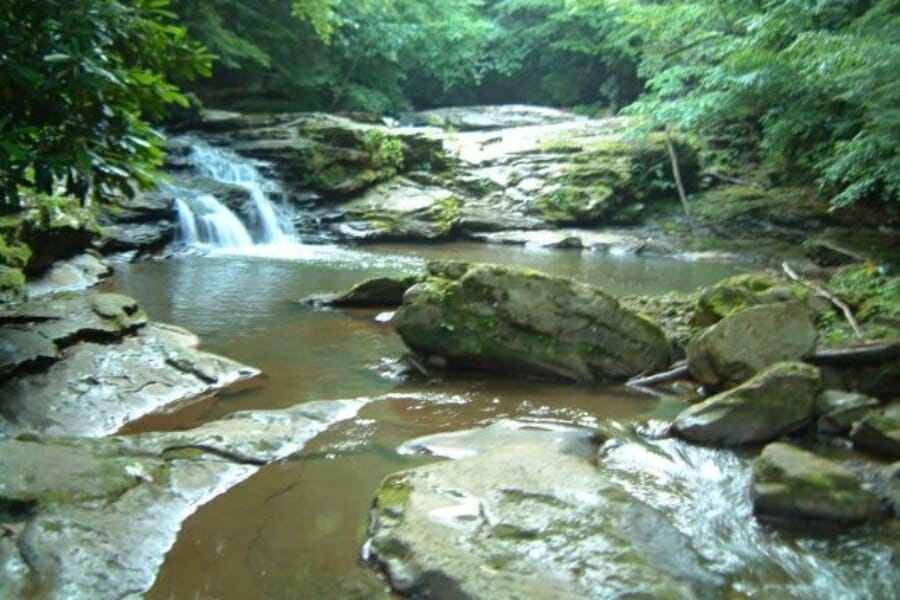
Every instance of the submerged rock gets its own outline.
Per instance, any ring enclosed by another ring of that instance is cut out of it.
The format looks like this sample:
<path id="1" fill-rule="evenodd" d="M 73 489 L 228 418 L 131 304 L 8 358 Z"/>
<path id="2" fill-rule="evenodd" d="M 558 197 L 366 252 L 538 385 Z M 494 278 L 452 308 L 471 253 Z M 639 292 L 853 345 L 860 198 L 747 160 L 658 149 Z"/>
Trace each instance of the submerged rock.
<path id="1" fill-rule="evenodd" d="M 66 294 L 31 302 L 0 312 L 0 431 L 12 434 L 34 432 L 61 435 L 101 436 L 113 433 L 127 422 L 168 404 L 189 399 L 256 375 L 258 371 L 230 360 L 194 349 L 197 337 L 176 327 L 151 323 L 133 299 L 117 294 Z"/>
<path id="2" fill-rule="evenodd" d="M 684 598 L 715 595 L 718 578 L 709 571 L 689 538 L 680 532 L 662 513 L 638 499 L 592 466 L 589 432 L 531 424 L 502 422 L 483 430 L 435 436 L 414 441 L 412 445 L 439 452 L 468 449 L 461 459 L 433 464 L 388 476 L 376 494 L 372 516 L 372 538 L 366 545 L 370 558 L 385 571 L 394 591 L 417 597 L 489 598 L 536 597 L 571 598 L 603 598 L 625 596 Z"/>
<path id="3" fill-rule="evenodd" d="M 0 538 L 0 592 L 27 589 L 34 597 L 116 599 L 141 594 L 149 590 L 185 519 L 203 504 L 254 474 L 260 466 L 300 451 L 307 442 L 335 422 L 352 416 L 366 401 L 313 402 L 284 410 L 241 413 L 192 430 L 92 440 L 38 438 L 32 441 L 0 439 L 0 509 L 12 502 L 25 507 L 17 518 L 15 535 Z"/>
<path id="4" fill-rule="evenodd" d="M 429 268 L 431 276 L 408 290 L 393 320 L 395 328 L 409 347 L 416 351 L 445 358 L 451 363 L 532 375 L 554 376 L 579 381 L 625 378 L 644 371 L 658 370 L 668 364 L 670 351 L 665 335 L 655 324 L 622 308 L 617 300 L 599 288 L 531 271 L 493 265 L 469 265 L 461 263 L 433 263 Z"/>
<path id="5" fill-rule="evenodd" d="M 882 409 L 871 412 L 853 427 L 851 434 L 854 447 L 867 452 L 893 460 L 900 460 L 900 401 L 896 401 Z"/>
<path id="6" fill-rule="evenodd" d="M 800 360 L 811 354 L 815 348 L 816 331 L 807 308 L 799 303 L 779 303 L 755 306 L 729 315 L 691 340 L 687 347 L 687 357 L 691 375 L 697 380 L 705 384 L 715 386 L 738 383 L 745 380 L 765 367 L 780 361 Z"/>
<path id="7" fill-rule="evenodd" d="M 755 513 L 760 518 L 769 519 L 825 521 L 843 524 L 853 524 L 872 519 L 884 514 L 884 508 L 876 495 L 863 488 L 859 478 L 843 466 L 791 445 L 783 443 L 772 443 L 767 446 L 754 464 L 751 494 Z"/>
<path id="8" fill-rule="evenodd" d="M 814 405 L 819 386 L 819 372 L 817 368 L 801 363 L 784 362 L 773 365 L 739 386 L 712 397 L 683 411 L 673 423 L 673 431 L 684 439 L 696 442 L 718 445 L 735 445 L 767 442 L 806 426 L 813 417 Z"/>
<path id="9" fill-rule="evenodd" d="M 325 294 L 315 295 L 302 299 L 300 303 L 315 306 L 326 306 L 356 308 L 391 308 L 399 306 L 403 300 L 403 296 L 407 289 L 423 280 L 422 276 L 412 276 L 378 277 L 366 280 L 343 292 L 332 294 Z"/>

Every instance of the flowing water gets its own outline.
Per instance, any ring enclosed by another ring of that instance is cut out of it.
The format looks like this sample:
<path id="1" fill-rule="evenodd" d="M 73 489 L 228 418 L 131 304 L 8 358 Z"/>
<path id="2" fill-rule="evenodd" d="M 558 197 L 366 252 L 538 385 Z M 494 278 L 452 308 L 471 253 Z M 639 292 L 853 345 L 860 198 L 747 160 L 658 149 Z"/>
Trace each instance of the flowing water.
<path id="1" fill-rule="evenodd" d="M 384 475 L 435 459 L 396 452 L 400 443 L 421 435 L 485 425 L 505 417 L 591 426 L 603 419 L 628 420 L 677 408 L 660 400 L 619 387 L 590 387 L 474 373 L 452 374 L 442 381 L 408 381 L 396 376 L 390 361 L 403 353 L 402 344 L 388 326 L 375 322 L 375 310 L 317 311 L 299 305 L 295 300 L 310 294 L 333 291 L 374 275 L 420 272 L 426 258 L 448 258 L 529 266 L 601 285 L 615 294 L 691 290 L 740 271 L 738 266 L 475 244 L 377 246 L 361 250 L 327 246 L 303 246 L 292 241 L 286 225 L 262 226 L 271 214 L 282 224 L 284 215 L 274 206 L 260 209 L 254 222 L 237 219 L 247 237 L 240 236 L 231 220 L 213 217 L 219 208 L 202 208 L 209 200 L 189 193 L 182 198 L 182 239 L 208 252 L 204 255 L 182 255 L 168 261 L 118 265 L 111 287 L 138 298 L 153 319 L 178 324 L 199 333 L 204 348 L 261 368 L 264 377 L 226 392 L 134 423 L 126 431 L 188 428 L 238 410 L 281 408 L 308 401 L 363 397 L 372 399 L 355 418 L 335 425 L 292 458 L 262 469 L 257 475 L 203 507 L 187 521 L 148 598 L 361 598 L 387 596 L 384 582 L 359 560 L 372 494 Z M 694 448 L 668 440 L 646 454 L 611 454 L 610 474 L 649 503 L 672 514 L 676 526 L 705 540 L 704 555 L 709 555 L 736 595 L 817 597 L 878 596 L 874 573 L 895 568 L 872 532 L 825 540 L 796 538 L 759 526 L 750 514 L 746 490 L 747 460 L 727 452 Z M 265 205 L 272 190 L 250 170 L 234 169 L 228 180 L 257 189 Z"/>

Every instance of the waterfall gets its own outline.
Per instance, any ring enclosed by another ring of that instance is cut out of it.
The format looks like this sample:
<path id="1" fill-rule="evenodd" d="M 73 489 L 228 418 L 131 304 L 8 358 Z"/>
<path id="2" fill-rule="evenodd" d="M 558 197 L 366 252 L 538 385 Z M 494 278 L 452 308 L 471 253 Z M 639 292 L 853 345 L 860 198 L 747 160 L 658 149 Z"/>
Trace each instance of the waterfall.
<path id="1" fill-rule="evenodd" d="M 189 158 L 196 174 L 214 181 L 236 186 L 246 191 L 249 199 L 244 221 L 219 199 L 206 191 L 191 189 L 190 185 L 173 186 L 176 196 L 175 205 L 178 213 L 179 227 L 179 240 L 188 245 L 227 249 L 247 249 L 256 246 L 286 246 L 295 244 L 293 226 L 285 215 L 273 203 L 271 198 L 282 191 L 275 182 L 264 177 L 254 163 L 230 151 L 216 147 L 191 139 L 192 148 Z"/>

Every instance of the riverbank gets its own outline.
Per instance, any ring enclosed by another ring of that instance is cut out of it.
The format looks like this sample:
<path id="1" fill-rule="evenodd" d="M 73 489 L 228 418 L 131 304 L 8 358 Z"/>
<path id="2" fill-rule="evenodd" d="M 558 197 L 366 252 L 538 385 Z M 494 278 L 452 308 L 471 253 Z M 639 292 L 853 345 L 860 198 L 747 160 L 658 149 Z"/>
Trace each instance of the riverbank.
<path id="1" fill-rule="evenodd" d="M 832 478 L 813 495 L 853 492 L 849 508 L 872 506 L 864 492 L 889 500 L 897 495 L 892 471 L 866 457 L 890 447 L 896 357 L 888 351 L 882 376 L 865 365 L 817 364 L 799 417 L 787 410 L 754 409 L 754 399 L 792 378 L 764 373 L 773 360 L 809 360 L 855 337 L 840 310 L 778 272 L 727 278 L 770 262 L 721 253 L 663 244 L 657 230 L 676 240 L 687 237 L 678 213 L 656 213 L 629 229 L 609 231 L 604 217 L 589 228 L 548 221 L 539 204 L 503 204 L 532 185 L 515 173 L 547 174 L 542 186 L 571 182 L 546 166 L 595 157 L 582 146 L 546 145 L 544 126 L 571 134 L 572 122 L 522 125 L 532 131 L 499 157 L 483 132 L 411 131 L 402 152 L 435 147 L 432 134 L 461 149 L 441 156 L 428 180 L 395 162 L 364 173 L 399 147 L 392 140 L 337 118 L 270 119 L 218 132 L 282 155 L 271 163 L 246 163 L 232 151 L 184 144 L 171 161 L 184 204 L 209 195 L 232 216 L 221 222 L 221 208 L 197 201 L 180 214 L 167 194 L 141 198 L 108 215 L 99 247 L 121 252 L 102 294 L 69 293 L 10 307 L 2 328 L 48 342 L 14 365 L 5 386 L 19 391 L 13 404 L 3 393 L 5 466 L 9 473 L 47 472 L 47 478 L 28 482 L 5 476 L 1 581 L 12 596 L 80 590 L 101 595 L 142 589 L 154 598 L 205 591 L 225 597 L 304 587 L 324 594 L 379 594 L 385 584 L 355 562 L 374 494 L 376 515 L 367 551 L 399 590 L 431 585 L 415 574 L 436 569 L 463 588 L 534 567 L 520 552 L 545 548 L 544 570 L 530 582 L 565 591 L 604 589 L 602 568 L 584 552 L 573 566 L 551 551 L 557 546 L 616 542 L 633 557 L 619 563 L 641 587 L 680 581 L 684 592 L 789 589 L 804 597 L 825 590 L 891 590 L 896 517 L 885 520 L 884 504 L 845 521 L 872 521 L 819 544 L 757 520 L 751 513 L 785 509 L 771 491 L 781 471 L 803 486 L 807 461 L 775 446 L 753 463 L 759 448 L 738 451 L 692 446 L 697 423 L 729 409 L 767 419 L 768 441 L 784 437 L 835 462 Z M 466 300 L 466 290 L 495 285 L 489 303 L 481 295 L 432 321 L 408 317 L 405 340 L 421 353 L 427 376 L 398 362 L 405 349 L 379 309 L 311 310 L 295 303 L 301 297 L 345 288 L 367 276 L 403 274 L 420 282 L 426 273 L 423 256 L 535 268 L 568 278 L 549 296 L 530 288 L 546 277 L 517 269 L 471 266 L 432 273 L 432 293 L 418 295 L 420 317 L 436 298 Z M 587 298 L 632 316 L 656 322 L 647 342 L 659 350 L 653 364 L 604 373 L 609 363 L 579 343 L 514 370 L 507 355 L 478 363 L 476 350 L 499 348 L 489 334 L 522 329 L 558 340 L 602 319 L 579 308 Z M 869 341 L 897 337 L 896 295 L 889 261 L 834 243 L 828 260 L 802 272 L 830 276 L 827 286 L 848 302 Z M 433 560 L 460 549 L 421 546 L 401 524 L 432 503 L 448 517 L 428 526 L 491 532 L 494 540 L 467 539 L 479 576 Z M 579 385 L 528 379 L 539 370 L 598 382 L 664 368 L 685 353 L 694 379 L 669 382 L 649 394 L 606 384 Z M 823 223 L 808 215 L 790 224 L 763 219 L 769 205 L 754 192 L 733 212 L 719 212 L 722 224 L 754 205 L 739 228 L 751 237 L 772 229 L 801 256 L 796 241 Z M 231 381 L 210 371 L 210 365 L 235 365 L 192 349 L 195 339 L 185 332 L 148 323 L 143 312 L 198 332 L 205 348 L 261 368 L 264 377 L 214 396 L 196 395 Z M 299 147 L 363 167 L 361 177 L 326 178 L 326 171 L 274 183 Z M 82 287 L 104 275 L 88 258 L 29 288 L 35 296 L 58 286 Z M 449 213 L 446 192 L 460 189 L 472 169 L 514 173 L 502 190 L 460 193 Z M 120 590 L 108 586 L 108 558 L 117 560 L 131 535 L 146 540 L 130 562 Z M 597 175 L 626 198 L 632 149 L 611 158 L 618 171 Z M 511 228 L 497 231 L 467 229 L 478 206 L 489 207 Z M 518 478 L 501 465 L 549 462 L 562 467 L 537 479 Z M 553 477 L 582 472 L 606 492 L 590 498 Z M 733 479 L 711 496 L 709 516 L 682 514 L 698 498 L 684 490 L 712 488 Z M 491 425 L 511 418 L 525 423 L 498 434 L 499 443 L 524 449 L 516 461 L 496 451 Z M 39 444 L 62 470 L 81 474 L 91 491 L 33 459 Z M 679 547 L 689 559 L 650 577 L 642 564 L 658 564 Z M 457 442 L 417 438 L 475 428 L 458 452 L 446 450 Z M 589 513 L 608 502 L 624 515 L 613 523 L 598 523 Z M 555 299 L 583 284 L 604 288 L 568 303 Z M 178 402 L 163 389 L 190 379 L 190 401 Z M 639 490 L 634 473 L 662 476 L 658 488 Z M 734 521 L 733 533 L 704 541 L 704 530 Z M 593 534 L 574 540 L 570 521 L 579 515 Z M 731 346 L 691 350 L 700 338 L 732 340 Z M 193 218 L 192 256 L 170 251 L 184 249 L 187 216 Z M 702 426 L 729 440 L 727 416 Z M 746 335 L 748 313 L 770 329 L 763 335 Z M 244 236 L 201 237 L 236 222 Z M 844 565 L 847 544 L 865 548 L 864 559 Z M 648 522 L 667 533 L 658 545 L 641 533 Z M 407 472 L 397 470 L 433 462 L 438 454 L 461 460 Z M 492 366 L 493 372 L 451 369 L 462 348 L 465 367 Z M 865 396 L 820 396 L 819 388 L 866 392 Z M 76 385 L 48 385 L 47 373 L 61 372 Z M 460 167 L 466 147 L 486 160 Z M 386 213 L 390 222 L 375 222 L 361 207 Z M 108 412 L 108 401 L 121 399 L 122 417 Z M 659 470 L 653 458 L 663 455 L 676 467 Z M 153 375 L 122 357 L 153 363 Z M 404 234 L 342 235 L 351 229 Z M 260 208 L 260 199 L 271 203 L 274 225 Z M 398 563 L 397 544 L 416 549 Z M 742 356 L 750 346 L 774 359 Z M 171 260 L 129 262 L 154 253 Z M 824 572 L 804 567 L 810 560 L 828 565 Z M 552 510 L 524 500 L 547 497 Z M 477 313 L 479 326 L 468 332 L 470 311 Z M 524 219 L 538 219 L 537 229 L 520 228 Z M 846 258 L 863 263 L 834 271 Z M 304 238 L 340 244 L 303 245 Z M 744 366 L 735 370 L 735 347 Z M 543 331 L 558 320 L 557 334 Z"/>

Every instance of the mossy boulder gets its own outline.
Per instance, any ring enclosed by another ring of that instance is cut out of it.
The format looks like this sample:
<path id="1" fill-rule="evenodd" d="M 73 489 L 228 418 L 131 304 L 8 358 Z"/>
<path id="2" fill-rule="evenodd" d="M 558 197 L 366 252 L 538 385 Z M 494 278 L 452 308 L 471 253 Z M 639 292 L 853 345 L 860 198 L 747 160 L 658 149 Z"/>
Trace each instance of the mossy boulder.
<path id="1" fill-rule="evenodd" d="M 900 460 L 900 399 L 880 410 L 873 411 L 855 425 L 852 430 L 851 435 L 854 447 L 865 452 L 893 460 Z"/>
<path id="2" fill-rule="evenodd" d="M 673 423 L 673 431 L 681 438 L 694 442 L 726 446 L 767 442 L 805 427 L 813 418 L 815 401 L 820 385 L 819 369 L 806 364 L 795 362 L 782 362 L 773 365 L 739 386 L 714 396 L 683 411 Z"/>
<path id="3" fill-rule="evenodd" d="M 728 278 L 702 290 L 697 300 L 693 319 L 694 325 L 707 326 L 715 324 L 727 315 L 752 306 L 780 302 L 809 302 L 810 292 L 802 286 L 790 283 L 765 273 L 749 273 Z"/>
<path id="4" fill-rule="evenodd" d="M 872 262 L 845 267 L 834 273 L 827 283 L 827 287 L 851 308 L 862 327 L 866 339 L 881 339 L 900 338 L 900 274 L 887 265 L 876 266 Z M 819 323 L 825 344 L 838 345 L 854 340 L 853 332 L 843 316 L 837 310 L 820 316 Z"/>
<path id="5" fill-rule="evenodd" d="M 796 187 L 767 187 L 746 185 L 723 185 L 691 197 L 692 215 L 702 221 L 723 229 L 770 233 L 779 227 L 803 230 L 817 230 L 826 224 L 835 222 L 835 217 L 830 213 L 828 203 L 817 197 L 813 190 Z"/>
<path id="6" fill-rule="evenodd" d="M 429 265 L 429 278 L 408 290 L 392 322 L 404 341 L 413 350 L 442 357 L 451 363 L 529 375 L 551 376 L 580 381 L 626 378 L 641 372 L 661 369 L 669 363 L 670 348 L 662 330 L 653 323 L 623 308 L 616 299 L 599 288 L 533 271 L 493 265 L 470 265 L 450 262 Z"/>
<path id="7" fill-rule="evenodd" d="M 884 514 L 884 508 L 877 495 L 865 489 L 857 476 L 841 465 L 789 444 L 777 442 L 768 445 L 754 463 L 751 495 L 755 514 L 762 519 L 822 521 L 840 524 L 854 524 L 873 519 Z"/>
<path id="8" fill-rule="evenodd" d="M 742 382 L 767 366 L 780 361 L 803 359 L 815 349 L 816 332 L 807 307 L 798 303 L 779 303 L 755 306 L 729 315 L 693 338 L 686 348 L 690 374 L 700 382 L 715 387 Z"/>

